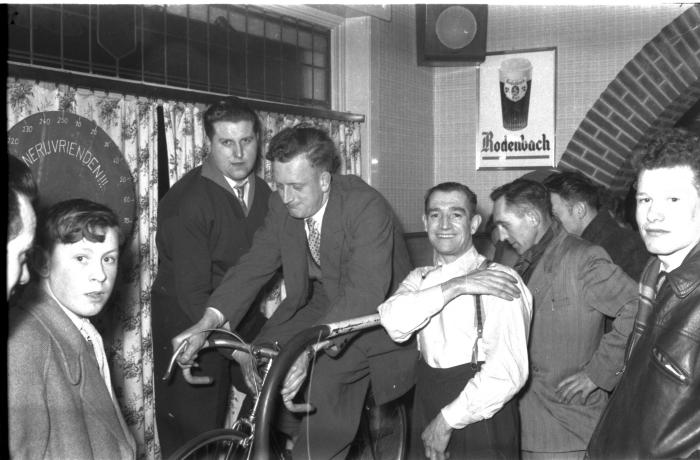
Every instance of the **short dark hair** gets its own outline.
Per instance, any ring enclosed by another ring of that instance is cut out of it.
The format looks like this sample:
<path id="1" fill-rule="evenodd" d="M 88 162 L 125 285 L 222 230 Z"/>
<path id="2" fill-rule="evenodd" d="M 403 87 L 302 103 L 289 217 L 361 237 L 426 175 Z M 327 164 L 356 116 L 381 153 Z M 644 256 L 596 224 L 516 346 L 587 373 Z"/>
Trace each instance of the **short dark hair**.
<path id="1" fill-rule="evenodd" d="M 262 125 L 258 116 L 250 106 L 246 102 L 234 97 L 230 97 L 212 104 L 206 111 L 203 116 L 203 121 L 205 132 L 210 140 L 214 134 L 214 123 L 222 121 L 231 122 L 250 121 L 253 125 L 253 130 L 257 138 L 259 153 L 262 146 Z"/>
<path id="2" fill-rule="evenodd" d="M 545 186 L 538 182 L 524 179 L 517 179 L 514 181 L 503 185 L 497 188 L 491 193 L 490 198 L 495 202 L 501 197 L 505 197 L 505 202 L 510 206 L 514 206 L 519 209 L 520 215 L 526 211 L 534 208 L 547 217 L 552 218 L 552 209 L 549 192 Z"/>
<path id="3" fill-rule="evenodd" d="M 554 193 L 558 195 L 567 202 L 573 201 L 580 202 L 584 202 L 593 209 L 598 210 L 600 206 L 600 200 L 598 187 L 588 178 L 579 172 L 570 171 L 566 171 L 561 173 L 551 175 L 546 178 L 543 183 L 550 193 Z"/>
<path id="4" fill-rule="evenodd" d="M 465 185 L 457 182 L 443 182 L 432 187 L 425 193 L 424 202 L 424 211 L 427 216 L 428 212 L 429 200 L 434 192 L 461 192 L 467 197 L 468 211 L 471 219 L 477 213 L 477 197 L 475 193 Z"/>
<path id="5" fill-rule="evenodd" d="M 37 197 L 37 186 L 30 169 L 23 161 L 13 155 L 8 153 L 8 241 L 12 240 L 20 234 L 23 228 L 23 224 L 20 211 L 20 195 L 25 195 L 34 206 Z"/>
<path id="6" fill-rule="evenodd" d="M 649 169 L 668 168 L 680 166 L 689 166 L 693 172 L 695 179 L 695 186 L 700 193 L 700 137 L 696 134 L 692 134 L 687 130 L 683 128 L 669 128 L 660 131 L 653 139 L 646 144 L 641 155 L 638 160 L 638 172 Z"/>
<path id="7" fill-rule="evenodd" d="M 266 160 L 285 163 L 302 154 L 306 154 L 312 167 L 334 174 L 340 165 L 340 159 L 337 147 L 326 131 L 306 125 L 296 125 L 298 126 L 283 129 L 271 139 L 266 156 Z"/>
<path id="8" fill-rule="evenodd" d="M 106 235 L 98 230 L 109 228 L 116 228 L 120 245 L 123 241 L 118 216 L 107 206 L 84 199 L 71 199 L 59 202 L 51 206 L 41 214 L 37 227 L 36 244 L 39 248 L 50 253 L 57 244 L 70 244 L 78 242 L 84 238 L 92 242 L 103 242 Z"/>

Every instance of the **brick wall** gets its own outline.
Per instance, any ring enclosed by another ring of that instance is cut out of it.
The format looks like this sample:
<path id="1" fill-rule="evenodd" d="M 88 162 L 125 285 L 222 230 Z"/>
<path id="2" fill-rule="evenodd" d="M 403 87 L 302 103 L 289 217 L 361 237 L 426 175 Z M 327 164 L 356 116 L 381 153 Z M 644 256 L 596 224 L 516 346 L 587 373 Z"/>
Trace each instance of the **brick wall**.
<path id="1" fill-rule="evenodd" d="M 602 93 L 582 121 L 569 142 L 558 166 L 564 169 L 579 170 L 614 194 L 623 195 L 634 178 L 633 162 L 636 150 L 650 138 L 656 130 L 672 126 L 700 99 L 700 5 L 694 5 L 665 27 L 630 60 Z"/>

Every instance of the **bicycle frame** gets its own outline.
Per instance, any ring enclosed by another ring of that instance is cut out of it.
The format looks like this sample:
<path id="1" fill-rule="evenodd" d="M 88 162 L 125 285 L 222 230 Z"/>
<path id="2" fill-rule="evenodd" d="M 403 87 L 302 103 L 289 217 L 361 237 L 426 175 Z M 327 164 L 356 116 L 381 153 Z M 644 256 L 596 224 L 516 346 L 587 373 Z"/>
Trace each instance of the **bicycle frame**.
<path id="1" fill-rule="evenodd" d="M 254 431 L 252 451 L 254 460 L 268 460 L 271 456 L 269 441 L 271 432 L 272 414 L 274 414 L 279 396 L 279 390 L 289 369 L 301 353 L 308 347 L 316 342 L 323 341 L 344 334 L 378 326 L 380 321 L 378 313 L 334 323 L 316 326 L 303 330 L 292 338 L 279 353 L 268 374 L 260 396 L 257 410 L 255 416 L 257 420 Z"/>

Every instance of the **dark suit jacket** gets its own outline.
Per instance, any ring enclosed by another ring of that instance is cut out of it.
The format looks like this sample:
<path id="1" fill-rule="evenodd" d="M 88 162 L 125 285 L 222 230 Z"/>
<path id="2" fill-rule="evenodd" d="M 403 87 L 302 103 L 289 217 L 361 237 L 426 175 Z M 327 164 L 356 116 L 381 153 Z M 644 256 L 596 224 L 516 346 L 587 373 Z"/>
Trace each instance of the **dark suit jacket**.
<path id="1" fill-rule="evenodd" d="M 130 459 L 136 457 L 136 446 L 117 405 L 109 395 L 92 348 L 56 302 L 37 287 L 31 290 L 32 300 L 10 310 L 8 358 L 9 431 L 11 457 L 18 459 L 54 458 L 59 459 Z"/>
<path id="2" fill-rule="evenodd" d="M 410 270 L 410 262 L 403 237 L 393 212 L 384 198 L 359 178 L 351 175 L 333 175 L 330 193 L 321 229 L 321 260 L 323 288 L 330 304 L 320 324 L 376 313 L 376 309 L 394 290 Z M 269 212 L 264 224 L 256 234 L 251 250 L 237 264 L 229 270 L 221 284 L 209 299 L 208 306 L 219 309 L 235 326 L 245 314 L 260 288 L 282 265 L 286 289 L 286 297 L 261 331 L 261 339 L 274 339 L 276 327 L 293 320 L 294 314 L 306 305 L 309 297 L 309 281 L 307 240 L 303 220 L 291 217 L 278 195 L 274 193 L 270 199 Z M 399 396 L 413 384 L 413 373 L 417 352 L 413 343 L 402 347 L 394 343 L 380 327 L 361 335 L 348 346 L 358 346 L 369 359 L 370 372 L 374 395 L 379 404 Z M 299 330 L 313 325 L 299 323 Z"/>

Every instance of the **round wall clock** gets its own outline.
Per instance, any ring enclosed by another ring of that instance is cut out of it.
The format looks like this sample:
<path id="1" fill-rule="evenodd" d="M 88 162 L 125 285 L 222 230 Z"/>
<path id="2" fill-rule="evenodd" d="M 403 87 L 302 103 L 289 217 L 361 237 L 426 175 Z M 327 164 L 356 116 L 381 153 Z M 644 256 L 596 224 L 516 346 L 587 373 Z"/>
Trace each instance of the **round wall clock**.
<path id="1" fill-rule="evenodd" d="M 438 17 L 435 26 L 435 30 L 439 40 L 442 44 L 451 49 L 456 50 L 463 48 L 471 43 L 476 36 L 478 26 L 474 14 L 468 9 L 459 5 L 453 5 L 445 9 Z"/>
<path id="2" fill-rule="evenodd" d="M 93 121 L 70 112 L 60 111 L 47 111 L 28 116 L 13 126 L 8 132 L 8 152 L 17 157 L 30 167 L 38 184 L 39 196 L 39 206 L 43 208 L 63 200 L 74 198 L 84 198 L 106 205 L 118 214 L 123 235 L 127 238 L 132 231 L 136 209 L 134 183 L 124 156 L 108 134 Z"/>

